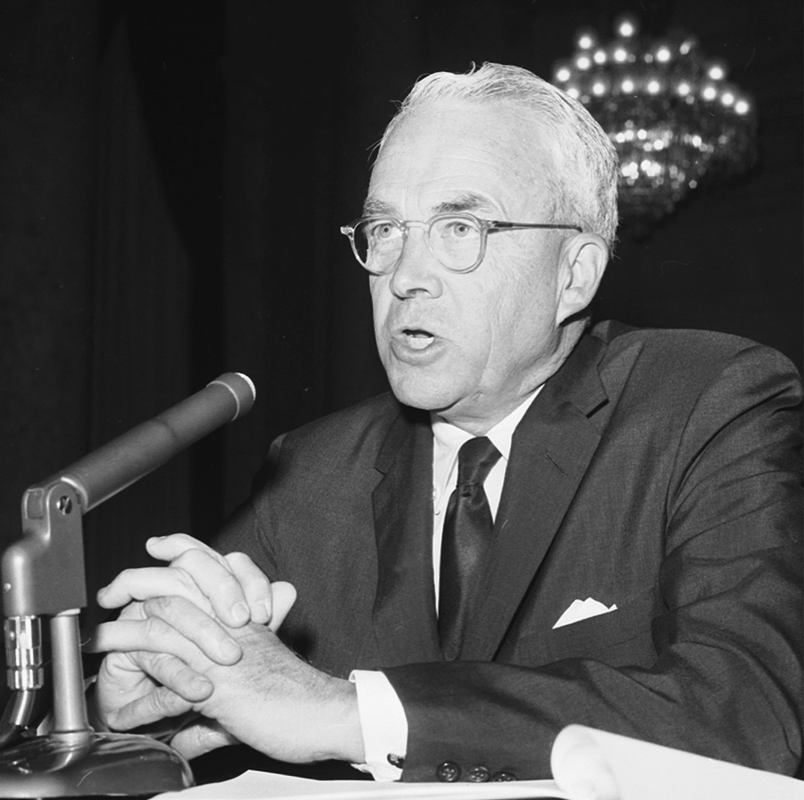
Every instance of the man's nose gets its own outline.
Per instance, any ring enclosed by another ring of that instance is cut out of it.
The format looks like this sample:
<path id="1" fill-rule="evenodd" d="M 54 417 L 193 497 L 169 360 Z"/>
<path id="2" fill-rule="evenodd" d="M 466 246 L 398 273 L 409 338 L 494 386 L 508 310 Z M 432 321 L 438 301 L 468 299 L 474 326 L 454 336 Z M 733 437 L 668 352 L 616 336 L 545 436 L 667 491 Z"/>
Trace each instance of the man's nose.
<path id="1" fill-rule="evenodd" d="M 400 257 L 391 276 L 390 289 L 400 300 L 422 294 L 426 294 L 435 297 L 440 296 L 443 290 L 442 278 L 444 269 L 432 254 L 427 242 L 427 231 L 417 227 L 410 227 Z"/>

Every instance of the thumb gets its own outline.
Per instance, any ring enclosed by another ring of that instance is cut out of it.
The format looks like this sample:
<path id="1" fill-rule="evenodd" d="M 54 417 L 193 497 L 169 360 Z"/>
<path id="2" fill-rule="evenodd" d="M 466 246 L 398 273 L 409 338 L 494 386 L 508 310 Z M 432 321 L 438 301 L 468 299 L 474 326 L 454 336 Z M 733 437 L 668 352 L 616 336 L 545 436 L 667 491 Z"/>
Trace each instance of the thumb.
<path id="1" fill-rule="evenodd" d="M 224 730 L 215 722 L 211 720 L 201 719 L 192 723 L 178 732 L 171 740 L 170 745 L 189 760 L 222 747 L 239 743 L 239 740 Z"/>
<path id="2" fill-rule="evenodd" d="M 272 616 L 269 627 L 271 631 L 275 633 L 279 628 L 295 602 L 297 594 L 294 586 L 287 582 L 279 581 L 271 584 L 272 598 Z"/>

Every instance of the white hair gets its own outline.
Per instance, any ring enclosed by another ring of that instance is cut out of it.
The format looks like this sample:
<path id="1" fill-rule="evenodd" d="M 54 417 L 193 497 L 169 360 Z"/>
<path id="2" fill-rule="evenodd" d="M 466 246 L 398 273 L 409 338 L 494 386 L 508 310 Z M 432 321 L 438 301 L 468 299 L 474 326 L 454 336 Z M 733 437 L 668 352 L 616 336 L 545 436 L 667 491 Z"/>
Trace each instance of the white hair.
<path id="1" fill-rule="evenodd" d="M 506 101 L 528 111 L 534 121 L 535 133 L 541 134 L 540 142 L 553 157 L 548 183 L 554 202 L 555 221 L 566 224 L 580 223 L 584 231 L 596 233 L 613 249 L 617 225 L 617 200 L 618 158 L 613 145 L 601 127 L 581 104 L 559 89 L 525 69 L 513 66 L 486 63 L 464 74 L 438 72 L 421 78 L 414 86 L 387 127 L 380 142 L 380 150 L 399 123 L 409 115 L 426 105 L 441 100 L 464 100 L 470 102 L 485 102 Z"/>

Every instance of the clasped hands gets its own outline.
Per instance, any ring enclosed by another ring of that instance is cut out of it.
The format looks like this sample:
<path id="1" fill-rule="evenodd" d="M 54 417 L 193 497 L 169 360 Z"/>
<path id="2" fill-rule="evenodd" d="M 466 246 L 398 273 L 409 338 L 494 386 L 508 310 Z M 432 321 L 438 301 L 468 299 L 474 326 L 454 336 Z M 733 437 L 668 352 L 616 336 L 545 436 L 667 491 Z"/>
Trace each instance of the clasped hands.
<path id="1" fill-rule="evenodd" d="M 331 677 L 300 660 L 275 635 L 297 597 L 290 583 L 271 582 L 244 553 L 222 555 L 185 533 L 147 540 L 146 549 L 156 559 L 167 562 L 167 566 L 125 570 L 97 595 L 102 608 L 123 608 L 117 620 L 99 625 L 84 649 L 107 653 L 98 674 L 90 711 L 98 722 L 113 730 L 126 731 L 188 714 L 190 721 L 173 735 L 170 744 L 189 759 L 229 743 L 242 742 L 275 758 L 296 763 L 334 758 L 359 763 L 364 757 L 355 690 L 348 681 Z"/>

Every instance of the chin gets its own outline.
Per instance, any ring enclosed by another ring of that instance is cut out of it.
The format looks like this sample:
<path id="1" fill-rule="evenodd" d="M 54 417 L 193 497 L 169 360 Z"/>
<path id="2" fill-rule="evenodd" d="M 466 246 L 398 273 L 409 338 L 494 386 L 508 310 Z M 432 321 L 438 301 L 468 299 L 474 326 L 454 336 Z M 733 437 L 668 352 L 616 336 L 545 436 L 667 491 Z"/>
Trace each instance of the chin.
<path id="1" fill-rule="evenodd" d="M 396 398 L 403 404 L 411 407 L 429 411 L 438 411 L 448 408 L 456 401 L 455 388 L 426 382 L 406 380 L 396 380 L 389 375 L 391 389 Z"/>

